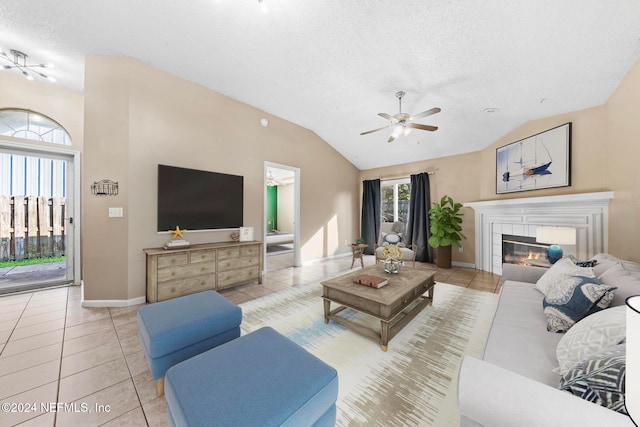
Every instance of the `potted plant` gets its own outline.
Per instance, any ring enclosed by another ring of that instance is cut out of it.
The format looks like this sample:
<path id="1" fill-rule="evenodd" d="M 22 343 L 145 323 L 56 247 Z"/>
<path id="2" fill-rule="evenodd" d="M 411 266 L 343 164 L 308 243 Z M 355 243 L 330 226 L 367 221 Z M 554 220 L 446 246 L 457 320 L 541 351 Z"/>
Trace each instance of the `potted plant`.
<path id="1" fill-rule="evenodd" d="M 462 228 L 461 226 L 463 214 L 461 210 L 463 204 L 454 202 L 451 197 L 444 195 L 441 199 L 439 203 L 433 203 L 432 207 L 429 211 L 430 227 L 431 236 L 428 241 L 429 245 L 436 249 L 436 265 L 441 268 L 451 268 L 451 253 L 452 245 L 461 246 L 460 241 L 467 238 L 461 233 Z"/>

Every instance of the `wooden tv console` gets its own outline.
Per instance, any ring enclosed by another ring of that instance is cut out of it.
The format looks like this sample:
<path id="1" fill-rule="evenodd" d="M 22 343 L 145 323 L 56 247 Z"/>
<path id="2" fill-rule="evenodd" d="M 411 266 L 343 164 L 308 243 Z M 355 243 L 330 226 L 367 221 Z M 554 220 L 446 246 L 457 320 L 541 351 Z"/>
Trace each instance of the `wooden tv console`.
<path id="1" fill-rule="evenodd" d="M 197 244 L 184 248 L 172 249 L 156 248 L 144 249 L 146 256 L 146 294 L 147 302 L 152 303 L 206 290 L 219 290 L 240 284 L 257 280 L 258 284 L 262 284 L 262 242 L 256 241 L 246 242 L 229 242 L 205 244 Z"/>

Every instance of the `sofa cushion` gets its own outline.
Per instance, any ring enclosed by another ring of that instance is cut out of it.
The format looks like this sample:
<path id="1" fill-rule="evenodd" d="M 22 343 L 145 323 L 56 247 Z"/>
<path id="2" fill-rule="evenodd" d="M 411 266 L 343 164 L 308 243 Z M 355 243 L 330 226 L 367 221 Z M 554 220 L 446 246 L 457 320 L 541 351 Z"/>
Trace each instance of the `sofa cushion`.
<path id="1" fill-rule="evenodd" d="M 604 273 L 604 269 L 610 268 L 613 264 L 618 263 L 622 264 L 625 270 L 629 272 L 633 276 L 640 278 L 640 263 L 635 262 L 621 259 L 614 256 L 610 254 L 602 253 L 594 255 L 593 259 L 598 261 L 594 270 L 597 270 L 597 275 Z M 603 267 L 595 268 L 601 264 L 603 264 Z"/>
<path id="2" fill-rule="evenodd" d="M 618 344 L 624 340 L 626 335 L 626 306 L 616 306 L 594 313 L 578 322 L 562 337 L 556 349 L 556 355 L 560 366 L 553 371 L 560 375 L 565 375 L 575 364 L 591 355 Z"/>
<path id="3" fill-rule="evenodd" d="M 614 295 L 611 287 L 603 284 L 596 277 L 576 276 L 571 276 L 549 290 L 543 301 L 544 312 L 547 322 L 547 330 L 554 332 L 565 332 L 577 322 L 590 314 L 608 307 Z"/>
<path id="4" fill-rule="evenodd" d="M 533 283 L 521 282 L 509 280 L 503 283 L 500 293 L 499 302 L 487 340 L 482 358 L 488 362 L 553 387 L 557 389 L 560 377 L 551 371 L 557 366 L 555 350 L 563 335 L 547 332 L 545 318 L 541 310 L 543 295 L 535 289 Z"/>
<path id="5" fill-rule="evenodd" d="M 600 281 L 610 286 L 617 288 L 615 292 L 614 298 L 611 304 L 613 306 L 624 305 L 627 297 L 634 295 L 640 295 L 640 277 L 633 276 L 629 271 L 627 271 L 621 263 L 616 263 L 599 277 Z"/>
<path id="6" fill-rule="evenodd" d="M 577 396 L 594 403 L 622 413 L 626 415 L 625 400 L 625 385 L 626 369 L 625 362 L 626 348 L 624 343 L 591 355 L 576 365 L 561 379 L 560 389 L 568 391 Z"/>
<path id="7" fill-rule="evenodd" d="M 566 257 L 561 259 L 551 266 L 548 270 L 536 283 L 536 288 L 546 296 L 552 288 L 556 286 L 571 276 L 576 276 L 595 277 L 592 267 L 577 267 L 569 257 Z"/>

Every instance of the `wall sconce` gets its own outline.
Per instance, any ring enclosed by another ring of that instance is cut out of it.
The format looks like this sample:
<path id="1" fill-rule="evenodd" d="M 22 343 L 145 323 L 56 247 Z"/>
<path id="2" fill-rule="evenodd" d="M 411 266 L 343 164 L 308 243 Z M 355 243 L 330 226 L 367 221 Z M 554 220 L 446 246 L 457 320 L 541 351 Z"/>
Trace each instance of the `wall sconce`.
<path id="1" fill-rule="evenodd" d="M 95 182 L 91 185 L 91 191 L 93 195 L 100 196 L 114 196 L 118 195 L 118 183 L 107 179 Z"/>

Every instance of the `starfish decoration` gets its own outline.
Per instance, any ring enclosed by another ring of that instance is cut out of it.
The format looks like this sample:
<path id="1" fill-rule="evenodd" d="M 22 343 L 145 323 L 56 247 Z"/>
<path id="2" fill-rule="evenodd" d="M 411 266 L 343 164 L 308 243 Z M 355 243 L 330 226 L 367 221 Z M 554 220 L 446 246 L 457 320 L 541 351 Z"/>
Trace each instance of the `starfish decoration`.
<path id="1" fill-rule="evenodd" d="M 188 230 L 184 229 L 180 229 L 177 225 L 175 230 L 169 230 L 169 231 L 172 235 L 172 240 L 177 239 L 175 238 L 180 238 L 180 239 L 184 238 L 183 233 L 184 232 Z"/>

